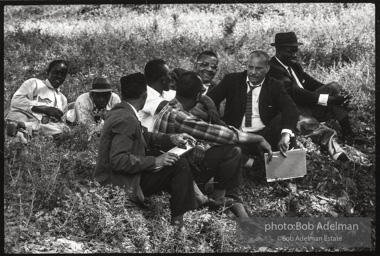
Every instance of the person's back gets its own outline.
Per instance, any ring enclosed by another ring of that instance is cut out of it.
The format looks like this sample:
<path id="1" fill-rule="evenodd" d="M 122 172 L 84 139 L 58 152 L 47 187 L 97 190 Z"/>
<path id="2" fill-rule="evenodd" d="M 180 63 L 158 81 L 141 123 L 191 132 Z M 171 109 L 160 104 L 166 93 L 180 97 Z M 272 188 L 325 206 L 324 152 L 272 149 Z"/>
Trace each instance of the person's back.
<path id="1" fill-rule="evenodd" d="M 185 134 L 168 135 L 149 132 L 140 125 L 137 112 L 144 106 L 147 96 L 147 88 L 144 74 L 138 73 L 120 78 L 122 102 L 117 104 L 107 115 L 101 134 L 98 155 L 93 177 L 102 185 L 111 184 L 125 189 L 131 201 L 144 206 L 144 198 L 163 190 L 167 189 L 171 195 L 170 206 L 172 216 L 170 224 L 183 228 L 183 215 L 186 211 L 195 209 L 197 205 L 194 193 L 193 180 L 187 161 L 172 153 L 165 153 L 159 156 L 146 155 L 146 150 L 152 146 L 167 145 L 173 146 L 182 144 L 193 138 Z"/>

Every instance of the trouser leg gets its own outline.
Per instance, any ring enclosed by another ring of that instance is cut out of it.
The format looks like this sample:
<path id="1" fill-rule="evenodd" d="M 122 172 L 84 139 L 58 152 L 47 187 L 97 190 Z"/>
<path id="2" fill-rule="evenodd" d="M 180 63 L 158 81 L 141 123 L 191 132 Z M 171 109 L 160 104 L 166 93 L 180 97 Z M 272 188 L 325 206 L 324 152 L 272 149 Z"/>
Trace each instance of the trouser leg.
<path id="1" fill-rule="evenodd" d="M 297 125 L 297 129 L 299 130 L 300 134 L 311 138 L 313 142 L 320 145 L 323 149 L 327 151 L 329 155 L 333 157 L 334 161 L 338 158 L 341 153 L 344 153 L 344 150 L 340 146 L 336 140 L 337 134 L 334 130 L 322 124 L 315 118 L 309 115 L 307 110 L 301 109 L 301 113 L 300 119 Z"/>
<path id="2" fill-rule="evenodd" d="M 205 171 L 209 173 L 208 177 L 206 178 L 214 176 L 214 188 L 219 189 L 229 189 L 239 187 L 241 183 L 242 166 L 241 157 L 241 150 L 239 147 L 232 145 L 224 145 L 222 146 L 214 146 L 207 150 L 204 157 Z"/>
<path id="3" fill-rule="evenodd" d="M 188 163 L 185 159 L 181 158 L 172 166 L 163 168 L 163 169 L 157 172 L 145 172 L 142 174 L 140 183 L 144 196 L 149 196 L 163 190 L 168 190 L 171 197 L 170 200 L 170 208 L 172 216 L 173 217 L 181 215 L 190 210 L 195 209 L 197 205 L 194 193 L 193 180 Z"/>
<path id="4" fill-rule="evenodd" d="M 347 117 L 349 111 L 345 108 L 341 106 L 336 105 L 326 106 L 317 105 L 312 108 L 313 115 L 317 120 L 321 121 L 325 121 L 328 119 L 328 115 L 330 114 L 338 121 L 340 121 Z M 332 96 L 339 94 L 342 88 L 342 86 L 335 82 L 332 82 L 321 87 L 314 91 L 321 94 L 328 94 Z"/>

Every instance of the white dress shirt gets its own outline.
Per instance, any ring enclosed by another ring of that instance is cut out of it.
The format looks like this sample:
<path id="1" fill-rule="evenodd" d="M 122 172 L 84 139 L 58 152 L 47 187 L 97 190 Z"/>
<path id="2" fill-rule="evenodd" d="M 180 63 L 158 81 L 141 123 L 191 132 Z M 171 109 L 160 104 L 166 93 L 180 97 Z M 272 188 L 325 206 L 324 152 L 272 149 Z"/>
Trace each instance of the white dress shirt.
<path id="1" fill-rule="evenodd" d="M 265 79 L 258 85 L 253 85 L 249 80 L 248 75 L 246 79 L 247 87 L 247 93 L 249 92 L 250 88 L 251 87 L 255 87 L 252 91 L 252 126 L 250 127 L 246 127 L 245 124 L 245 115 L 243 115 L 243 119 L 241 125 L 241 130 L 245 132 L 256 132 L 261 130 L 266 127 L 265 126 L 262 121 L 260 117 L 259 110 L 259 97 L 261 90 L 263 82 L 264 84 Z M 289 129 L 282 129 L 281 134 L 285 133 L 289 133 L 291 137 L 295 134 Z"/>
<path id="2" fill-rule="evenodd" d="M 147 99 L 143 108 L 139 111 L 138 112 L 139 117 L 141 121 L 141 124 L 147 128 L 149 132 L 152 132 L 157 116 L 156 110 L 160 103 L 165 100 L 169 101 L 173 99 L 176 95 L 176 91 L 172 90 L 167 91 L 163 91 L 162 94 L 158 94 L 160 93 L 148 85 L 147 87 Z"/>

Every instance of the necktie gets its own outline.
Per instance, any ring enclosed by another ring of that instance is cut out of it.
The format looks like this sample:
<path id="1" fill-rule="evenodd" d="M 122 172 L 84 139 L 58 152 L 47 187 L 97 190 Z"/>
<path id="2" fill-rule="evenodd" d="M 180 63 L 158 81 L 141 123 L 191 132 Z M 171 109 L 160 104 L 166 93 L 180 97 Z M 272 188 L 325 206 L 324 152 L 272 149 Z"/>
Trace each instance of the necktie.
<path id="1" fill-rule="evenodd" d="M 288 72 L 289 70 L 291 80 L 294 82 L 296 82 L 294 77 L 293 74 L 292 70 L 289 66 L 288 68 Z"/>
<path id="2" fill-rule="evenodd" d="M 245 126 L 247 127 L 251 127 L 252 125 L 252 93 L 253 87 L 252 87 L 248 85 L 249 87 L 250 88 L 248 93 L 247 94 L 246 106 L 245 119 Z"/>

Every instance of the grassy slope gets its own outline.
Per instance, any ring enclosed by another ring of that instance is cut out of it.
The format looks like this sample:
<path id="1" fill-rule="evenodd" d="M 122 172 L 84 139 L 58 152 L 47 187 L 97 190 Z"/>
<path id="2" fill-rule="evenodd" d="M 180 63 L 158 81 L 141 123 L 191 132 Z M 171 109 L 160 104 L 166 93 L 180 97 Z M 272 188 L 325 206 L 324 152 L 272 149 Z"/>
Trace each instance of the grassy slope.
<path id="1" fill-rule="evenodd" d="M 220 59 L 220 69 L 215 80 L 220 80 L 225 73 L 243 70 L 245 61 L 250 51 L 257 48 L 263 49 L 272 55 L 275 51 L 269 44 L 273 41 L 275 33 L 282 31 L 295 31 L 302 43 L 300 57 L 309 73 L 324 82 L 336 80 L 354 94 L 352 115 L 355 130 L 365 138 L 365 145 L 357 146 L 373 164 L 375 153 L 374 129 L 375 120 L 374 95 L 375 79 L 374 36 L 374 4 L 271 4 L 203 5 L 101 6 L 10 6 L 6 7 L 4 24 L 5 38 L 4 55 L 5 108 L 9 106 L 11 96 L 26 78 L 45 76 L 44 70 L 48 62 L 56 58 L 67 58 L 71 63 L 70 73 L 62 89 L 69 101 L 74 101 L 76 97 L 90 88 L 92 77 L 98 74 L 109 75 L 116 91 L 119 76 L 142 70 L 147 61 L 156 57 L 165 58 L 172 68 L 179 67 L 191 69 L 195 58 L 201 50 L 210 48 L 218 52 Z M 234 222 L 222 215 L 199 210 L 186 215 L 186 221 L 191 228 L 183 239 L 175 238 L 168 224 L 167 195 L 150 199 L 152 211 L 147 213 L 123 208 L 122 196 L 115 196 L 111 207 L 102 199 L 108 192 L 87 183 L 96 157 L 97 139 L 89 143 L 79 128 L 59 142 L 39 140 L 29 146 L 29 154 L 14 160 L 20 150 L 11 142 L 5 144 L 5 196 L 6 250 L 16 252 L 42 250 L 40 246 L 49 241 L 56 252 L 60 244 L 54 238 L 66 236 L 85 243 L 79 251 L 112 251 L 183 252 L 246 251 L 250 249 L 237 248 L 234 239 Z M 300 193 L 296 199 L 299 213 L 295 213 L 293 200 L 290 196 L 281 194 L 283 183 L 267 184 L 253 177 L 251 173 L 244 171 L 243 195 L 249 213 L 253 216 L 326 216 L 335 211 L 339 216 L 374 216 L 374 167 L 363 167 L 354 163 L 342 164 L 333 162 L 314 145 L 303 139 L 303 144 L 308 146 L 308 175 L 298 182 Z M 341 204 L 321 204 L 317 194 L 341 200 Z M 355 204 L 345 203 L 350 200 Z M 50 156 L 43 153 L 50 152 Z"/>

